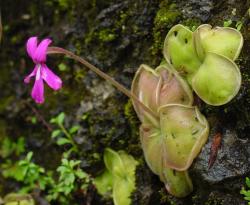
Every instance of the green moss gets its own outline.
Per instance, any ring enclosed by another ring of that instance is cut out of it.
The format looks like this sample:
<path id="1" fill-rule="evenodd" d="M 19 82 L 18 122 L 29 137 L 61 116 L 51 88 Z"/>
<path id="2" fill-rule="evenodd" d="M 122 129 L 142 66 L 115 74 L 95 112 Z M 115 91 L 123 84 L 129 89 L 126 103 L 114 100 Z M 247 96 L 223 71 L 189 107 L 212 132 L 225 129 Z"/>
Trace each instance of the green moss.
<path id="1" fill-rule="evenodd" d="M 196 28 L 201 24 L 201 20 L 197 18 L 193 18 L 191 19 L 192 18 L 184 20 L 181 22 L 184 26 L 187 26 L 190 30 L 195 31 Z"/>
<path id="2" fill-rule="evenodd" d="M 5 121 L 0 120 L 0 139 L 3 139 L 6 135 L 6 125 Z"/>
<path id="3" fill-rule="evenodd" d="M 115 39 L 116 37 L 116 36 L 113 32 L 112 30 L 108 29 L 103 29 L 105 30 L 101 30 L 98 34 L 98 37 L 100 41 L 107 42 L 109 42 Z"/>
<path id="4" fill-rule="evenodd" d="M 177 203 L 175 201 L 175 197 L 172 196 L 168 194 L 166 194 L 166 190 L 162 189 L 161 189 L 159 193 L 160 193 L 161 198 L 161 202 L 166 204 L 173 205 L 177 205 Z"/>
<path id="5" fill-rule="evenodd" d="M 10 97 L 7 97 L 0 99 L 0 113 L 4 112 L 7 106 L 13 101 L 14 97 L 12 96 L 8 96 Z"/>
<path id="6" fill-rule="evenodd" d="M 132 132 L 132 136 L 138 136 L 139 132 L 138 133 L 139 127 L 139 122 L 134 111 L 133 104 L 132 106 L 132 102 L 131 100 L 127 100 L 129 101 L 125 104 L 124 109 L 124 113 L 127 120 L 128 120 L 131 127 Z"/>
<path id="7" fill-rule="evenodd" d="M 152 55 L 156 56 L 161 54 L 163 46 L 164 39 L 169 29 L 176 23 L 177 19 L 180 15 L 181 14 L 177 9 L 175 4 L 170 4 L 169 1 L 165 0 L 161 1 L 158 12 L 157 12 L 154 20 L 154 24 L 153 33 L 154 43 L 151 49 Z"/>

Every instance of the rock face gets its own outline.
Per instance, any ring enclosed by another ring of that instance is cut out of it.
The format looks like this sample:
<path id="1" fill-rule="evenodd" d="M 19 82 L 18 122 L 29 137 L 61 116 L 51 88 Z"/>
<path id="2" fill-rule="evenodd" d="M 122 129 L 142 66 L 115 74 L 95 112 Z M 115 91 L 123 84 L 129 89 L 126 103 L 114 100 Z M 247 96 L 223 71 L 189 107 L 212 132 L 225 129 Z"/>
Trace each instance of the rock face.
<path id="1" fill-rule="evenodd" d="M 243 140 L 239 138 L 235 131 L 231 129 L 227 129 L 224 133 L 223 131 L 221 146 L 218 152 L 217 157 L 213 165 L 210 169 L 208 168 L 210 152 L 211 145 L 213 136 L 211 134 L 210 139 L 208 143 L 204 146 L 203 150 L 200 154 L 193 167 L 193 168 L 197 174 L 199 173 L 203 179 L 205 181 L 210 184 L 220 183 L 224 180 L 227 180 L 234 177 L 240 177 L 245 175 L 249 173 L 250 169 L 249 162 L 250 158 L 249 154 L 250 148 L 250 144 L 249 140 Z M 211 132 L 214 134 L 216 133 Z"/>
<path id="2" fill-rule="evenodd" d="M 48 154 L 41 157 L 37 156 L 36 160 L 48 167 L 55 167 L 61 152 L 50 143 L 50 133 L 42 126 L 30 124 L 29 117 L 34 115 L 27 106 L 27 102 L 32 104 L 48 121 L 61 111 L 67 112 L 67 124 L 78 124 L 82 126 L 76 137 L 76 141 L 81 149 L 82 168 L 89 172 L 95 177 L 103 167 L 102 157 L 94 157 L 94 153 L 102 154 L 105 147 L 110 147 L 116 150 L 122 149 L 131 154 L 142 162 L 137 171 L 137 189 L 132 198 L 134 205 L 140 204 L 149 205 L 153 204 L 208 205 L 227 204 L 236 205 L 246 204 L 239 192 L 244 183 L 244 177 L 250 174 L 250 143 L 249 139 L 250 121 L 250 93 L 249 89 L 250 81 L 250 59 L 249 54 L 250 46 L 248 6 L 250 2 L 246 0 L 225 0 L 221 1 L 203 0 L 172 1 L 136 0 L 43 0 L 35 1 L 23 0 L 18 4 L 14 1 L 1 1 L 2 18 L 4 30 L 0 56 L 0 131 L 4 130 L 0 137 L 6 135 L 15 137 L 26 136 L 29 149 L 45 153 L 54 152 L 54 159 Z M 168 31 L 174 24 L 181 23 L 192 28 L 202 23 L 209 23 L 213 25 L 223 26 L 224 22 L 231 22 L 233 27 L 242 23 L 242 31 L 245 41 L 243 52 L 238 60 L 243 76 L 243 84 L 240 92 L 232 102 L 222 107 L 212 107 L 204 104 L 200 105 L 202 112 L 208 117 L 212 117 L 217 120 L 210 120 L 211 132 L 208 142 L 190 170 L 193 179 L 195 190 L 192 195 L 184 199 L 177 199 L 167 194 L 161 182 L 146 166 L 139 143 L 138 130 L 139 122 L 128 99 L 97 76 L 76 64 L 71 60 L 55 56 L 49 58 L 49 66 L 55 69 L 64 80 L 64 89 L 55 95 L 48 90 L 45 105 L 38 107 L 28 100 L 31 87 L 23 86 L 23 78 L 33 66 L 31 62 L 26 56 L 24 46 L 27 38 L 32 35 L 53 37 L 53 44 L 67 48 L 84 57 L 123 84 L 129 88 L 135 72 L 140 64 L 144 63 L 154 67 L 161 63 L 163 41 Z M 218 123 L 214 122 L 219 122 L 222 127 L 222 144 L 214 164 L 209 170 L 208 165 L 211 143 Z M 110 200 L 103 202 L 99 195 L 92 198 L 91 204 L 112 204 Z M 4 182 L 4 190 L 13 189 L 13 183 Z M 60 72 L 57 68 L 60 63 L 66 65 L 66 69 Z"/>

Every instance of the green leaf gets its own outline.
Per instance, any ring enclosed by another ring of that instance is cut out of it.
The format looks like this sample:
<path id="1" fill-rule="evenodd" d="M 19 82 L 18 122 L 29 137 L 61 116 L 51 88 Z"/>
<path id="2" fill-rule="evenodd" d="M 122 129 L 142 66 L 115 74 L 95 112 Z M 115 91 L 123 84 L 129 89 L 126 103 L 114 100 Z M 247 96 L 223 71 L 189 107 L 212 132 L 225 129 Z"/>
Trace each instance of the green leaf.
<path id="1" fill-rule="evenodd" d="M 60 146 L 63 145 L 67 144 L 71 144 L 71 141 L 69 139 L 65 138 L 59 138 L 56 143 Z"/>
<path id="2" fill-rule="evenodd" d="M 27 157 L 26 155 L 26 159 L 29 163 L 31 161 L 33 154 L 33 152 L 28 152 Z"/>
<path id="3" fill-rule="evenodd" d="M 27 194 L 21 194 L 11 193 L 7 195 L 4 198 L 5 205 L 35 205 L 35 201 L 33 199 L 31 195 Z"/>
<path id="4" fill-rule="evenodd" d="M 25 141 L 24 137 L 19 137 L 21 138 L 18 138 L 15 148 L 15 151 L 17 156 L 21 154 L 25 151 Z"/>
<path id="5" fill-rule="evenodd" d="M 231 20 L 224 21 L 223 24 L 224 27 L 228 27 L 232 24 L 232 20 L 230 19 Z"/>
<path id="6" fill-rule="evenodd" d="M 67 66 L 63 63 L 60 63 L 58 66 L 60 71 L 66 71 L 67 70 Z"/>
<path id="7" fill-rule="evenodd" d="M 76 166 L 80 164 L 82 162 L 79 160 L 70 160 L 69 165 L 72 169 Z"/>
<path id="8" fill-rule="evenodd" d="M 206 54 L 210 52 L 213 53 L 225 56 L 234 61 L 235 60 L 237 59 L 239 55 L 243 45 L 243 38 L 241 33 L 237 30 L 233 28 L 218 27 L 212 28 L 212 26 L 207 24 L 202 24 L 204 25 L 199 26 L 195 32 L 194 33 L 195 44 L 197 49 L 197 52 L 199 56 L 202 60 L 205 58 Z"/>
<path id="9" fill-rule="evenodd" d="M 208 137 L 209 131 L 209 127 L 208 123 L 206 119 L 199 111 L 197 107 L 188 106 L 177 104 L 173 104 L 160 107 L 159 111 L 160 115 L 161 135 L 161 143 L 162 149 L 160 154 L 160 150 L 153 150 L 160 155 L 161 153 L 163 158 L 162 162 L 168 167 L 180 171 L 184 171 L 188 169 L 191 165 L 193 161 L 197 156 L 206 142 Z"/>
<path id="10" fill-rule="evenodd" d="M 113 175 L 122 176 L 124 175 L 125 171 L 126 168 L 125 168 L 123 163 L 118 153 L 113 150 L 109 148 L 106 148 L 104 152 L 104 161 L 107 168 Z"/>
<path id="11" fill-rule="evenodd" d="M 59 124 L 63 124 L 65 118 L 65 114 L 66 113 L 62 112 L 58 115 L 57 120 L 58 125 Z"/>
<path id="12" fill-rule="evenodd" d="M 71 127 L 69 131 L 71 135 L 72 134 L 73 134 L 79 130 L 80 126 L 78 125 L 74 125 L 76 126 Z"/>
<path id="13" fill-rule="evenodd" d="M 133 183 L 128 180 L 122 179 L 118 179 L 114 181 L 113 193 L 113 197 L 114 203 L 116 205 L 131 205 L 131 199 L 130 197 L 132 192 L 134 191 L 135 187 Z"/>
<path id="14" fill-rule="evenodd" d="M 87 177 L 88 176 L 86 172 L 82 171 L 81 169 L 77 169 L 75 173 L 75 174 L 79 179 L 83 179 Z"/>
<path id="15" fill-rule="evenodd" d="M 248 187 L 249 189 L 250 187 L 250 181 L 249 177 L 246 177 L 246 183 Z"/>
<path id="16" fill-rule="evenodd" d="M 54 118 L 53 118 L 49 121 L 52 123 L 60 124 L 63 124 L 65 117 L 65 113 L 63 112 L 62 111 L 59 115 Z"/>
<path id="17" fill-rule="evenodd" d="M 205 102 L 208 104 L 216 106 L 223 105 L 227 103 L 235 97 L 238 92 L 240 88 L 241 82 L 241 74 L 237 65 L 233 61 L 228 58 L 224 56 L 213 53 L 207 53 L 204 61 L 195 75 L 192 80 L 192 86 L 197 95 Z"/>
<path id="18" fill-rule="evenodd" d="M 165 58 L 178 72 L 183 73 L 183 74 L 187 79 L 190 82 L 191 79 L 193 74 L 197 71 L 200 66 L 201 62 L 196 52 L 196 51 L 193 40 L 193 32 L 191 31 L 187 28 L 182 25 L 178 24 L 179 25 L 174 26 L 168 33 L 164 42 L 164 46 L 163 53 Z"/>
<path id="19" fill-rule="evenodd" d="M 185 197 L 188 195 L 193 191 L 193 187 L 192 182 L 189 176 L 187 171 L 177 171 L 172 169 L 166 168 L 163 172 L 163 180 L 165 184 L 165 186 L 168 191 L 168 192 L 177 197 Z"/>
<path id="20" fill-rule="evenodd" d="M 37 122 L 37 118 L 33 116 L 31 119 L 32 124 L 36 124 Z"/>
<path id="21" fill-rule="evenodd" d="M 14 149 L 14 145 L 16 145 L 7 137 L 5 137 L 2 144 L 0 152 L 1 157 L 5 158 L 9 156 L 13 153 Z"/>
<path id="22" fill-rule="evenodd" d="M 51 135 L 52 138 L 54 138 L 58 136 L 62 133 L 61 130 L 57 129 L 58 130 L 54 130 Z"/>
<path id="23" fill-rule="evenodd" d="M 105 194 L 111 193 L 111 192 L 113 185 L 113 177 L 111 173 L 107 170 L 106 169 L 103 173 L 95 178 L 93 183 L 94 183 L 97 189 L 98 193 L 102 195 L 107 195 Z"/>

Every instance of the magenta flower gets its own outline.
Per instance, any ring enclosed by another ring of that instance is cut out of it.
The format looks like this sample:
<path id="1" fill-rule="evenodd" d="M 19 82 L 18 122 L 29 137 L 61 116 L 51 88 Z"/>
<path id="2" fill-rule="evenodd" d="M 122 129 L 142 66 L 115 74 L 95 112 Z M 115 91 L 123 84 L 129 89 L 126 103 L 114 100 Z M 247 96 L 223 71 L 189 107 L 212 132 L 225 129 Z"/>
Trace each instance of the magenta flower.
<path id="1" fill-rule="evenodd" d="M 44 102 L 44 80 L 53 90 L 57 90 L 61 88 L 62 84 L 62 80 L 49 69 L 46 64 L 47 49 L 51 42 L 53 42 L 49 39 L 46 39 L 42 40 L 39 45 L 38 42 L 37 37 L 30 37 L 27 42 L 26 47 L 28 55 L 30 56 L 35 64 L 35 66 L 33 70 L 24 80 L 25 83 L 29 83 L 31 78 L 35 76 L 35 82 L 32 90 L 31 95 L 35 102 L 40 104 Z"/>

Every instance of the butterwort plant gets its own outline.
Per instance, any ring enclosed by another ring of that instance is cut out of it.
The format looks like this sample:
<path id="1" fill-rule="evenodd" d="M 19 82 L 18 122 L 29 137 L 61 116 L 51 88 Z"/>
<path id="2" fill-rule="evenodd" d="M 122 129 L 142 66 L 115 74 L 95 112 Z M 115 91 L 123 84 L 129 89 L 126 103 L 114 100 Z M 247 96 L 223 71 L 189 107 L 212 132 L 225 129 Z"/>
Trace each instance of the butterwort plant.
<path id="1" fill-rule="evenodd" d="M 201 150 L 207 140 L 209 131 L 209 126 L 205 117 L 194 104 L 193 95 L 193 90 L 205 102 L 211 105 L 221 105 L 230 101 L 237 93 L 240 87 L 241 79 L 240 71 L 234 61 L 239 56 L 243 41 L 241 34 L 237 30 L 226 28 L 213 28 L 208 25 L 202 25 L 194 32 L 181 25 L 176 25 L 169 32 L 164 43 L 164 47 L 163 52 L 166 62 L 154 69 L 144 64 L 140 66 L 134 78 L 131 91 L 128 90 L 122 85 L 93 65 L 82 58 L 67 50 L 59 47 L 49 47 L 51 40 L 45 39 L 38 45 L 36 37 L 30 38 L 27 43 L 27 52 L 35 64 L 35 67 L 31 74 L 25 78 L 25 83 L 29 82 L 31 77 L 35 77 L 35 82 L 32 91 L 32 97 L 38 103 L 44 103 L 44 80 L 53 90 L 58 90 L 62 85 L 61 79 L 50 70 L 46 65 L 46 54 L 62 54 L 68 56 L 84 65 L 101 77 L 109 82 L 119 90 L 132 99 L 134 108 L 141 122 L 140 131 L 140 139 L 146 161 L 151 170 L 160 177 L 168 191 L 175 196 L 180 197 L 184 197 L 191 193 L 193 189 L 192 182 L 188 174 L 188 169 Z"/>

